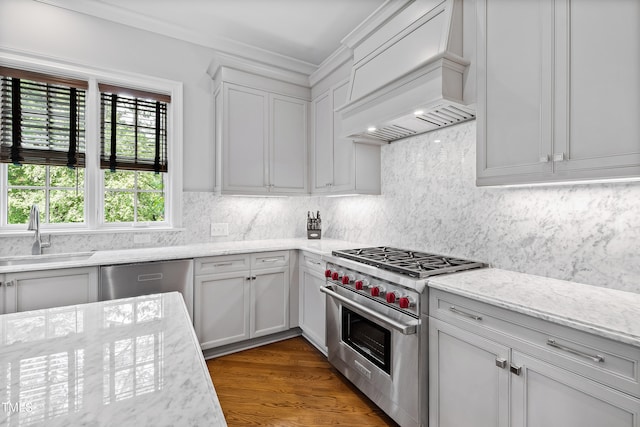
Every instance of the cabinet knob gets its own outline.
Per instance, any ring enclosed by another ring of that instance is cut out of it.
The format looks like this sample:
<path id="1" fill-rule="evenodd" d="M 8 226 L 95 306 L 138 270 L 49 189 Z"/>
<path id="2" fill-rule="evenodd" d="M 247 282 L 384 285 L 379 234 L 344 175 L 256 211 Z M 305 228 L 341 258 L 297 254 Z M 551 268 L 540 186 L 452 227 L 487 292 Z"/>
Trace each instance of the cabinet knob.
<path id="1" fill-rule="evenodd" d="M 15 280 L 11 280 L 11 281 L 6 282 L 6 286 L 9 287 L 13 287 L 15 284 Z"/>
<path id="2" fill-rule="evenodd" d="M 553 156 L 553 161 L 555 162 L 560 161 L 564 161 L 565 159 L 564 153 L 555 153 Z"/>
<path id="3" fill-rule="evenodd" d="M 496 358 L 495 362 L 496 366 L 503 369 L 507 367 L 507 360 L 503 358 Z"/>
<path id="4" fill-rule="evenodd" d="M 550 156 L 547 154 L 548 155 L 544 155 L 540 156 L 539 161 L 539 163 L 548 163 L 550 159 Z"/>

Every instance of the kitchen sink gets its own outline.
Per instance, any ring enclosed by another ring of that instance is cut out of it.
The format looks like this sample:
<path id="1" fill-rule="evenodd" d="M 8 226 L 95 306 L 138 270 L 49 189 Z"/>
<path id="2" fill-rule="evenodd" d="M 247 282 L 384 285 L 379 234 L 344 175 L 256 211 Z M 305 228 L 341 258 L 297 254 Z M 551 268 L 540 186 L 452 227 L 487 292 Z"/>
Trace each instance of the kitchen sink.
<path id="1" fill-rule="evenodd" d="M 76 261 L 85 260 L 91 257 L 95 253 L 91 252 L 78 252 L 76 253 L 69 253 L 53 254 L 37 255 L 6 257 L 0 257 L 0 267 L 19 265 L 38 264 L 58 262 Z"/>

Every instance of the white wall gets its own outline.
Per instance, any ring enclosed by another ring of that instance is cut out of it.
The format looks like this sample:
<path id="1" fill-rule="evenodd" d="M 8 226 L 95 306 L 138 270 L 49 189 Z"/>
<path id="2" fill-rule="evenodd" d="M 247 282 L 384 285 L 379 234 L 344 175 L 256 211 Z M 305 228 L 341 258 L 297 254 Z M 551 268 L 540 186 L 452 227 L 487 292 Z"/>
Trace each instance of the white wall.
<path id="1" fill-rule="evenodd" d="M 213 56 L 213 50 L 170 38 L 29 0 L 0 0 L 0 48 L 22 51 L 76 64 L 118 71 L 130 72 L 183 82 L 184 86 L 184 190 L 189 191 L 208 191 L 213 189 L 214 173 L 213 124 L 212 82 L 205 72 Z"/>

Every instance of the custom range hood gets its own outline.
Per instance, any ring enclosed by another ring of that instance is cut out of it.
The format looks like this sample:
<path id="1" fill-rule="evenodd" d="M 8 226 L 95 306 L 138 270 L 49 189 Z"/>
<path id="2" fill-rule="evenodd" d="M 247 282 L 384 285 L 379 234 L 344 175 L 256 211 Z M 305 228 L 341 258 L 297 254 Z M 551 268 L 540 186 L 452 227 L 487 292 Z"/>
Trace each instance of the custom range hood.
<path id="1" fill-rule="evenodd" d="M 462 0 L 430 0 L 396 1 L 390 0 L 385 5 L 394 6 L 393 10 L 382 10 L 384 5 L 342 41 L 354 51 L 354 61 L 346 104 L 336 109 L 342 116 L 342 136 L 363 142 L 384 143 L 452 125 L 475 118 L 475 107 L 464 100 L 464 76 L 470 62 L 463 58 L 463 19 Z"/>

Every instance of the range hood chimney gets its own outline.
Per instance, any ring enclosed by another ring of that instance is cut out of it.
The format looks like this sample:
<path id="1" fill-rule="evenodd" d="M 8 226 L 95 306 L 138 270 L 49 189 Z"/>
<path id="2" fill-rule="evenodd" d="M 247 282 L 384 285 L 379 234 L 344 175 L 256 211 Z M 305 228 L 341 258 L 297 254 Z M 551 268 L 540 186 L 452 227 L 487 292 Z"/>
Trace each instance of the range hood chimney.
<path id="1" fill-rule="evenodd" d="M 464 100 L 463 91 L 465 71 L 470 62 L 462 57 L 462 0 L 407 0 L 403 2 L 389 1 L 398 8 L 382 18 L 375 13 L 343 40 L 344 44 L 353 49 L 354 61 L 348 93 L 347 103 L 336 110 L 341 113 L 343 126 L 341 136 L 363 142 L 384 143 L 452 125 L 475 118 L 475 108 Z"/>

